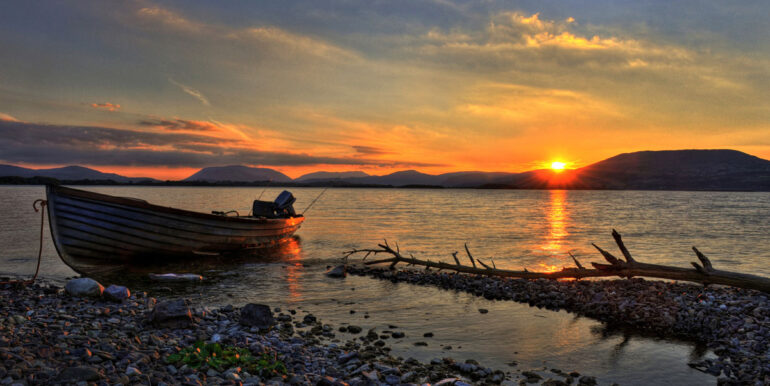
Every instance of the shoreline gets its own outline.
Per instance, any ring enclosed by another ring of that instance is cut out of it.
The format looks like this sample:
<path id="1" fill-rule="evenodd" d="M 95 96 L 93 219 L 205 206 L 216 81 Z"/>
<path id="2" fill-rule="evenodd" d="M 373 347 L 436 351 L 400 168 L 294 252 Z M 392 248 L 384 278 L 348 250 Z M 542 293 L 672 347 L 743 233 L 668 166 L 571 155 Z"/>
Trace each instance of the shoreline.
<path id="1" fill-rule="evenodd" d="M 608 280 L 570 281 L 507 279 L 452 273 L 429 272 L 408 269 L 392 271 L 386 268 L 349 266 L 347 272 L 391 281 L 433 286 L 451 291 L 462 291 L 491 300 L 505 300 L 527 303 L 531 306 L 555 311 L 562 310 L 591 318 L 615 327 L 630 328 L 666 338 L 675 338 L 705 343 L 719 358 L 689 363 L 690 367 L 714 376 L 717 384 L 770 384 L 770 309 L 768 305 L 769 295 L 757 291 L 722 287 L 704 287 L 692 284 L 645 280 L 640 278 Z"/>
<path id="2" fill-rule="evenodd" d="M 0 383 L 14 385 L 25 385 L 59 383 L 83 385 L 120 384 L 187 385 L 220 384 L 310 384 L 314 385 L 421 384 L 505 384 L 540 383 L 550 385 L 580 384 L 586 386 L 596 384 L 595 378 L 575 372 L 541 368 L 525 371 L 512 367 L 505 370 L 488 368 L 471 359 L 459 364 L 450 358 L 436 358 L 424 364 L 412 358 L 392 357 L 389 342 L 403 336 L 397 326 L 379 331 L 373 329 L 366 331 L 351 325 L 330 326 L 303 310 L 273 308 L 275 323 L 268 332 L 239 323 L 243 309 L 229 305 L 215 309 L 184 307 L 190 311 L 170 325 L 159 325 L 149 320 L 154 311 L 179 301 L 160 301 L 143 293 L 136 293 L 119 303 L 102 298 L 75 297 L 56 285 L 43 283 L 26 286 L 0 284 Z M 271 376 L 257 375 L 237 366 L 219 371 L 205 366 L 197 370 L 179 363 L 166 363 L 169 356 L 194 345 L 196 340 L 249 350 L 255 356 L 268 355 L 281 361 L 287 369 L 286 374 Z"/>

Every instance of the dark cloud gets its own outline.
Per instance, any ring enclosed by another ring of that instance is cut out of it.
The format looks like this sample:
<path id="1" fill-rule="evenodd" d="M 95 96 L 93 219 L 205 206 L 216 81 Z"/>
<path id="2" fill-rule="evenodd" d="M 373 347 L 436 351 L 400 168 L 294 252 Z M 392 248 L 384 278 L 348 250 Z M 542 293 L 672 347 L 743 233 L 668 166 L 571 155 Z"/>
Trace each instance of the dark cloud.
<path id="1" fill-rule="evenodd" d="M 238 141 L 199 135 L 176 133 L 157 133 L 109 128 L 38 124 L 0 120 L 0 161 L 11 163 L 46 164 L 122 165 L 131 166 L 203 167 L 222 164 L 244 164 L 274 166 L 294 166 L 324 164 L 349 165 L 365 165 L 387 167 L 415 167 L 442 166 L 422 163 L 314 156 L 309 154 L 285 153 L 254 150 L 238 147 Z"/>
<path id="2" fill-rule="evenodd" d="M 358 145 L 354 145 L 353 148 L 356 152 L 361 154 L 372 155 L 387 154 L 390 153 L 380 148 L 375 147 Z"/>
<path id="3" fill-rule="evenodd" d="M 140 125 L 144 126 L 159 127 L 171 131 L 183 130 L 194 131 L 217 131 L 218 127 L 213 123 L 202 121 L 195 121 L 179 119 L 167 120 L 169 119 L 147 119 L 139 122 Z"/>

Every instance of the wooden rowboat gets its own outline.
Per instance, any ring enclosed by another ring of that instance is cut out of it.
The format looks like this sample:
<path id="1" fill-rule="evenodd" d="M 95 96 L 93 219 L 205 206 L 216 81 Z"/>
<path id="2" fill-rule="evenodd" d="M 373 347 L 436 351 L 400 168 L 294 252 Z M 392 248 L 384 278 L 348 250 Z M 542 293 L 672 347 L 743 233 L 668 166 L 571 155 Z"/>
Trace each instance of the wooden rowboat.
<path id="1" fill-rule="evenodd" d="M 290 238 L 304 220 L 303 215 L 296 215 L 291 207 L 293 199 L 289 193 L 285 192 L 291 199 L 285 212 L 271 216 L 231 216 L 195 212 L 151 204 L 139 199 L 119 197 L 48 184 L 46 188 L 48 213 L 52 237 L 59 256 L 69 266 L 75 268 L 79 260 L 99 260 L 120 263 L 134 263 L 151 260 L 157 263 L 159 259 L 188 258 L 198 255 L 213 255 L 250 249 L 272 247 Z"/>

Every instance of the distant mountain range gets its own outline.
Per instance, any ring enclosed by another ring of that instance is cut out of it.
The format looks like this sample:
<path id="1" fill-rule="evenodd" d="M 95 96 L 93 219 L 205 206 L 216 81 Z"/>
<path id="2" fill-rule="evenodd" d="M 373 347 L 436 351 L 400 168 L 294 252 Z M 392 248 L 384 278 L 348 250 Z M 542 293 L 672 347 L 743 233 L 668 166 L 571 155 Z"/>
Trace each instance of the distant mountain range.
<path id="1" fill-rule="evenodd" d="M 381 176 L 372 176 L 360 171 L 340 172 L 317 172 L 306 174 L 294 180 L 284 174 L 269 168 L 256 168 L 237 165 L 204 168 L 181 182 L 184 183 L 272 183 L 294 185 L 333 186 L 396 186 L 468 188 L 550 189 L 716 190 L 770 191 L 770 161 L 733 150 L 673 150 L 669 151 L 645 151 L 621 154 L 582 168 L 558 172 L 546 169 L 515 173 L 469 171 L 432 175 L 413 170 L 401 171 Z M 120 183 L 160 182 L 149 178 L 130 178 L 76 166 L 51 169 L 29 169 L 0 164 L 0 177 L 9 176 L 26 178 L 40 176 L 70 181 L 85 180 L 113 180 Z"/>
<path id="2" fill-rule="evenodd" d="M 23 178 L 42 177 L 53 178 L 58 180 L 67 181 L 83 180 L 102 181 L 111 180 L 118 183 L 159 182 L 159 180 L 146 177 L 127 177 L 112 173 L 103 173 L 96 170 L 78 166 L 69 166 L 57 168 L 43 169 L 32 169 L 9 165 L 0 165 L 0 177 L 19 177 Z"/>

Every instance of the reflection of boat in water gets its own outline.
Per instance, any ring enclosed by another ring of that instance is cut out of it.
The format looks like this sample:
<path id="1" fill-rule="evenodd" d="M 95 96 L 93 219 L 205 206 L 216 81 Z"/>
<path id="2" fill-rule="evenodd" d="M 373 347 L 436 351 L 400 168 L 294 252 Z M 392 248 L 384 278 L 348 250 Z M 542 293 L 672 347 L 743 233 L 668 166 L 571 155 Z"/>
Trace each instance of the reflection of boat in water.
<path id="1" fill-rule="evenodd" d="M 254 201 L 252 216 L 232 216 L 195 212 L 150 204 L 143 200 L 113 196 L 58 186 L 48 185 L 46 189 L 51 232 L 57 251 L 64 262 L 77 271 L 79 263 L 86 262 L 93 266 L 97 263 L 110 263 L 132 265 L 164 262 L 176 260 L 189 262 L 204 255 L 212 256 L 226 256 L 232 253 L 277 246 L 288 241 L 304 220 L 304 216 L 295 214 L 293 209 L 294 197 L 285 190 L 274 202 Z"/>
<path id="2" fill-rule="evenodd" d="M 158 282 L 151 279 L 149 274 L 171 272 L 180 274 L 193 273 L 204 277 L 206 283 L 216 282 L 223 276 L 239 275 L 252 271 L 254 267 L 271 265 L 289 267 L 293 267 L 302 261 L 301 239 L 296 235 L 288 238 L 282 242 L 270 247 L 255 249 L 247 249 L 224 253 L 220 255 L 198 255 L 194 259 L 146 260 L 141 264 L 124 263 L 117 261 L 106 261 L 97 259 L 77 257 L 67 262 L 74 271 L 105 283 L 118 283 L 146 289 L 160 286 L 167 286 L 170 282 Z M 190 281 L 179 281 L 183 285 Z"/>

